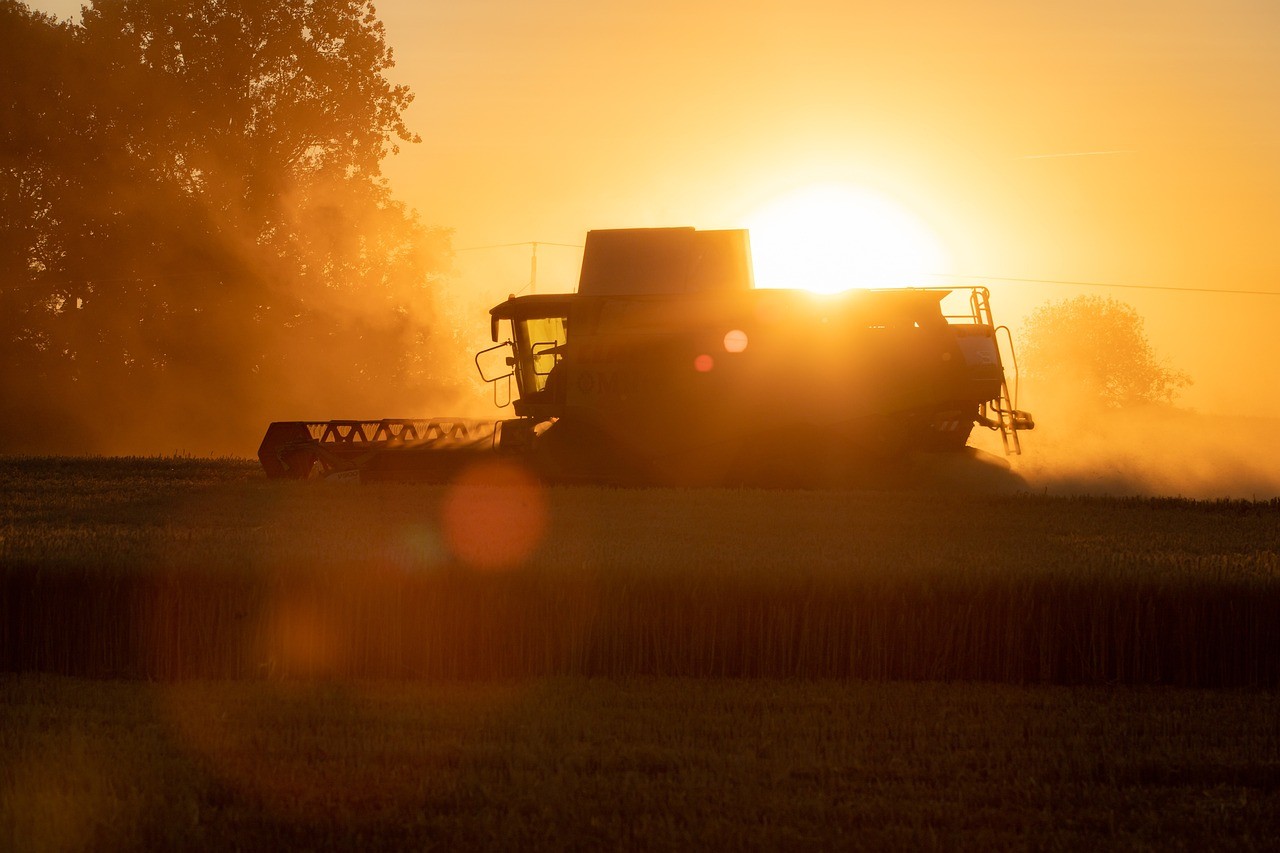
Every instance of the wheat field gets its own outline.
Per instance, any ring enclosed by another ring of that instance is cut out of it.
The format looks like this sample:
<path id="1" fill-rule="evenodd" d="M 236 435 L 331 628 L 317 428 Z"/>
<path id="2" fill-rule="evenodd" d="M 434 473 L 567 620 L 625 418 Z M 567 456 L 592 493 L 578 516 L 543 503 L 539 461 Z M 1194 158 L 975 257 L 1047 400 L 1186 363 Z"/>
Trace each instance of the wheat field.
<path id="1" fill-rule="evenodd" d="M 726 677 L 1265 687 L 1280 685 L 1280 502 L 879 492 L 543 488 L 518 479 L 450 486 L 268 482 L 248 461 L 184 459 L 16 459 L 0 462 L 1 670 L 144 679 L 337 677 L 362 678 Z"/>
<path id="2" fill-rule="evenodd" d="M 632 849 L 1122 849 L 1271 850 L 1280 828 L 1280 564 L 1280 503 L 877 492 L 543 489 L 511 474 L 446 486 L 267 482 L 254 464 L 234 459 L 5 459 L 0 472 L 0 848 L 19 850 L 144 849 Z"/>

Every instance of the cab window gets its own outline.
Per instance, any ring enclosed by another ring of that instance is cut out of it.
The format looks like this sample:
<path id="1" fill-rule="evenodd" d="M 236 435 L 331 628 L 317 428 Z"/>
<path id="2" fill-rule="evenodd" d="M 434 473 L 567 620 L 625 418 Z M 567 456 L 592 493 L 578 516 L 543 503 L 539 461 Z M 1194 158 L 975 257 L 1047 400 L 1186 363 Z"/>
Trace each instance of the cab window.
<path id="1" fill-rule="evenodd" d="M 523 394 L 541 392 L 546 386 L 548 377 L 563 355 L 563 347 L 567 339 L 567 325 L 565 317 L 547 317 L 543 318 L 523 318 L 515 322 L 515 331 L 517 352 L 521 354 L 519 380 Z"/>

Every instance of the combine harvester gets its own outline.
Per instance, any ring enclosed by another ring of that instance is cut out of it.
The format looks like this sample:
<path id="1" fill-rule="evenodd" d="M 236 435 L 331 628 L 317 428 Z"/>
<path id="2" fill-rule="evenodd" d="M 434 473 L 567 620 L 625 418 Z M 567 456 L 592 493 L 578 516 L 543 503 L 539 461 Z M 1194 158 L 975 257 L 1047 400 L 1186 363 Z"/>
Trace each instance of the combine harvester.
<path id="1" fill-rule="evenodd" d="M 577 293 L 515 296 L 490 309 L 493 345 L 474 358 L 500 409 L 511 406 L 514 417 L 494 421 L 456 418 L 276 422 L 271 424 L 258 452 L 264 469 L 272 478 L 345 477 L 446 481 L 471 464 L 490 459 L 518 461 L 546 481 L 628 485 L 754 485 L 778 487 L 889 486 L 955 482 L 1017 482 L 1006 461 L 967 447 L 974 426 L 999 432 L 1006 454 L 1020 453 L 1019 431 L 1034 427 L 1030 415 L 1013 407 L 997 337 L 1001 330 L 1012 354 L 1008 328 L 994 326 L 986 288 L 850 290 L 833 295 L 753 287 L 747 232 L 664 228 L 593 231 L 588 234 Z M 943 302 L 964 301 L 960 309 L 948 314 Z"/>

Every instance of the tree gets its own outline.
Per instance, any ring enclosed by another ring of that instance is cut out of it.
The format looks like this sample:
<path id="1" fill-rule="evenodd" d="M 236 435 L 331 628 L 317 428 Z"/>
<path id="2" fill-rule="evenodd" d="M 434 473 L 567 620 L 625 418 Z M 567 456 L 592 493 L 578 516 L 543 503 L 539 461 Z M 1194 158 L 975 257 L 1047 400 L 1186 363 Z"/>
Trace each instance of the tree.
<path id="1" fill-rule="evenodd" d="M 115 431 L 144 424 L 194 439 L 198 424 L 225 435 L 215 446 L 241 449 L 266 418 L 315 417 L 324 412 L 396 408 L 405 397 L 420 399 L 439 377 L 429 356 L 432 285 L 449 263 L 448 232 L 423 226 L 415 213 L 393 199 L 380 170 L 383 158 L 416 139 L 402 119 L 413 95 L 384 76 L 394 62 L 369 0 L 94 0 L 78 25 L 60 24 L 11 0 L 0 0 L 0 69 L 6 82 L 0 154 L 0 272 L 6 311 L 0 323 L 7 368 L 0 376 L 0 396 L 11 410 L 19 400 L 29 439 L 44 438 L 48 449 L 83 447 L 87 419 L 112 423 Z M 32 449 L 12 426 L 0 440 L 0 449 Z"/>
<path id="2" fill-rule="evenodd" d="M 1067 399 L 1073 404 L 1097 405 L 1113 409 L 1140 405 L 1172 403 L 1180 389 L 1192 381 L 1186 373 L 1167 367 L 1157 358 L 1145 335 L 1142 318 L 1132 306 L 1111 298 L 1082 296 L 1047 304 L 1035 310 L 1024 324 L 1019 360 L 1029 390 L 1042 399 Z"/>

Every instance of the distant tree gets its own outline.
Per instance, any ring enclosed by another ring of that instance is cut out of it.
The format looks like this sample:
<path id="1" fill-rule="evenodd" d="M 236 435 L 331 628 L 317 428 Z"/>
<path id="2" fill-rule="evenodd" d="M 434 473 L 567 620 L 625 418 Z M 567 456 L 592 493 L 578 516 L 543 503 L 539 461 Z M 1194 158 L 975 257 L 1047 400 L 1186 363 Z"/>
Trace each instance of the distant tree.
<path id="1" fill-rule="evenodd" d="M 6 312 L 0 320 L 6 367 L 0 375 L 0 396 L 11 410 L 19 400 L 32 433 L 48 438 L 64 420 L 73 433 L 86 410 L 121 424 L 143 412 L 154 421 L 167 407 L 188 421 L 239 418 L 245 431 L 265 415 L 288 417 L 328 410 L 394 405 L 406 396 L 420 397 L 433 378 L 426 355 L 432 284 L 449 262 L 448 232 L 423 226 L 414 213 L 395 200 L 380 172 L 383 158 L 416 139 L 402 119 L 413 95 L 384 77 L 393 64 L 382 27 L 369 0 L 93 0 L 78 24 L 59 23 L 12 0 L 0 0 L 0 70 L 4 83 L 0 157 L 0 276 Z M 0 439 L 0 449 L 18 440 L 12 429 Z"/>
<path id="2" fill-rule="evenodd" d="M 1111 298 L 1083 296 L 1046 304 L 1035 310 L 1024 324 L 1019 355 L 1020 366 L 1029 390 L 1036 391 L 1041 398 L 1053 398 L 1117 408 L 1148 404 L 1169 404 L 1192 379 L 1184 372 L 1167 367 L 1157 358 L 1145 335 L 1142 318 L 1131 305 Z"/>
<path id="3" fill-rule="evenodd" d="M 40 372 L 40 361 L 54 361 L 55 353 L 50 318 L 75 304 L 76 292 L 47 273 L 60 264 L 63 251 L 60 235 L 66 200 L 79 195 L 75 170 L 58 168 L 51 153 L 66 148 L 68 163 L 77 158 L 80 138 L 76 133 L 74 49 L 72 28 L 12 0 L 0 0 L 0 105 L 0 376 L 10 380 Z M 10 403 L 26 389 L 5 381 L 0 404 Z"/>

